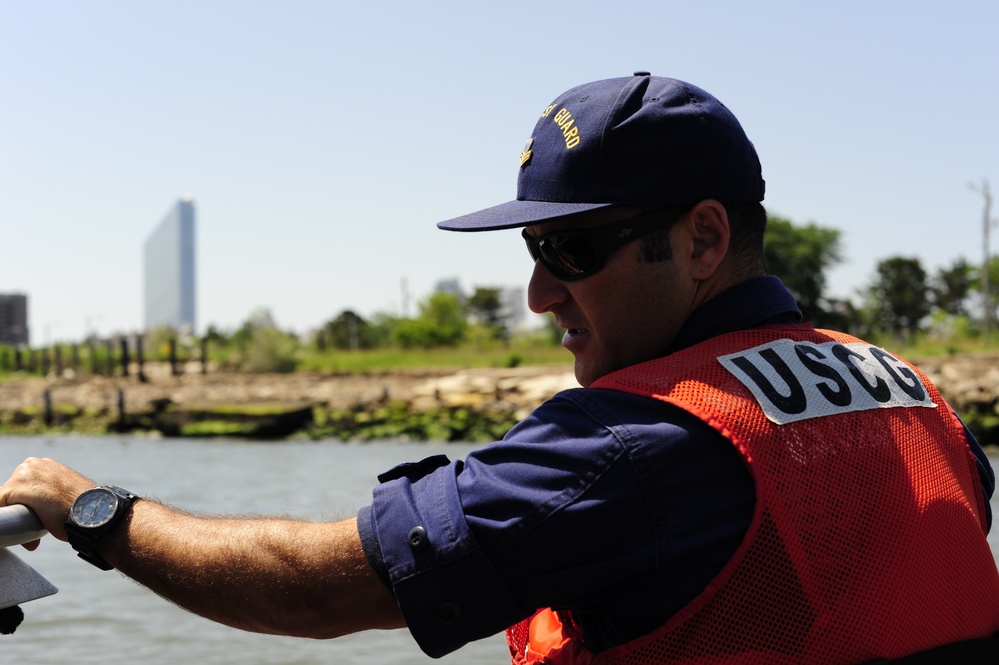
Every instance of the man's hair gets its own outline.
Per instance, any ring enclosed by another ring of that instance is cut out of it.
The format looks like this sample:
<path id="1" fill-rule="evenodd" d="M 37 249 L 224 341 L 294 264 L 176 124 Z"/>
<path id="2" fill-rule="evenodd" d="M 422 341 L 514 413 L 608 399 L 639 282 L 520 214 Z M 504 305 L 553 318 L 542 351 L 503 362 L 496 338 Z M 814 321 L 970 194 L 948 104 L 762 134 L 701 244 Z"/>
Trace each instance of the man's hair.
<path id="1" fill-rule="evenodd" d="M 731 235 L 728 256 L 740 266 L 751 269 L 763 270 L 763 244 L 767 218 L 766 211 L 762 204 L 756 202 L 723 204 L 729 220 Z M 640 239 L 639 243 L 643 262 L 659 262 L 672 260 L 672 249 L 668 236 L 675 220 L 660 229 Z"/>

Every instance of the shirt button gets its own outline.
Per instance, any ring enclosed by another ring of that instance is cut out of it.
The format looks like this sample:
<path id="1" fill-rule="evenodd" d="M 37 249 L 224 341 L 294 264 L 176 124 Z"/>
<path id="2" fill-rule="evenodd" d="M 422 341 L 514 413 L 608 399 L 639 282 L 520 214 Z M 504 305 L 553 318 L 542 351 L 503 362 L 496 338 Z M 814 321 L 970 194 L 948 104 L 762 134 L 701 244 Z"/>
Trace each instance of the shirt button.
<path id="1" fill-rule="evenodd" d="M 461 611 L 457 604 L 450 602 L 445 602 L 437 607 L 437 617 L 439 622 L 446 625 L 452 625 L 458 622 L 461 615 Z"/>
<path id="2" fill-rule="evenodd" d="M 424 549 L 429 543 L 426 531 L 422 526 L 416 526 L 409 532 L 408 537 L 409 545 L 414 550 Z"/>

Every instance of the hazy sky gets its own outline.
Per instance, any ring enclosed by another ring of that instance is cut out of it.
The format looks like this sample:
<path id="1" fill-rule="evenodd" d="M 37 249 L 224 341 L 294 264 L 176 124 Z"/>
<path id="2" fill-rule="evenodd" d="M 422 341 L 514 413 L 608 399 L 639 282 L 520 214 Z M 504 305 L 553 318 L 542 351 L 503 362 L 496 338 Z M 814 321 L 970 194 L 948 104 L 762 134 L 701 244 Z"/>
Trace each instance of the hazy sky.
<path id="1" fill-rule="evenodd" d="M 770 213 L 841 230 L 848 261 L 830 273 L 832 294 L 847 297 L 869 282 L 878 260 L 897 255 L 919 257 L 930 272 L 963 256 L 976 263 L 983 257 L 983 198 L 968 183 L 999 185 L 998 3 L 969 1 L 705 2 L 519 2 L 252 1 L 70 2 L 0 0 L 0 292 L 28 293 L 32 343 L 79 339 L 88 328 L 104 334 L 137 330 L 142 324 L 142 246 L 177 198 L 191 192 L 197 205 L 198 326 L 237 327 L 258 307 L 269 308 L 280 327 L 305 332 L 343 311 L 402 313 L 405 282 L 412 312 L 439 279 L 458 277 L 467 292 L 478 286 L 526 287 L 532 265 L 517 231 L 473 234 L 439 232 L 435 222 L 513 199 L 520 151 L 543 108 L 563 90 L 584 82 L 645 70 L 690 81 L 717 95 L 738 116 L 762 158 Z"/>

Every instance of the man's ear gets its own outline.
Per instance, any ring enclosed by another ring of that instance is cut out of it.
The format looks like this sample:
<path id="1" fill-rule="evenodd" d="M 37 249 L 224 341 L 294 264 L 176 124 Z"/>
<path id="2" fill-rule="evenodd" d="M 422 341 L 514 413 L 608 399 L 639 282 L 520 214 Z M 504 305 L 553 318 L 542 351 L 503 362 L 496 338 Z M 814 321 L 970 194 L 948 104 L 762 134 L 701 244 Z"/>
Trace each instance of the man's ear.
<path id="1" fill-rule="evenodd" d="M 706 280 L 715 274 L 728 252 L 731 234 L 727 212 L 722 204 L 712 199 L 707 199 L 696 204 L 681 220 L 691 241 L 689 258 L 692 277 L 699 280 Z"/>

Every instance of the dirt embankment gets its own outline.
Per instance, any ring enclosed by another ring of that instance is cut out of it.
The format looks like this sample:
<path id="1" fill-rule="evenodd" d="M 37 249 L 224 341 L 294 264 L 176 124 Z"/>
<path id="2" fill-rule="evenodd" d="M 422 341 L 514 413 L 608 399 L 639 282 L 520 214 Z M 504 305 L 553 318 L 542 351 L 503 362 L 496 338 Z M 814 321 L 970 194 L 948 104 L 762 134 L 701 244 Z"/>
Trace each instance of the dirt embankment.
<path id="1" fill-rule="evenodd" d="M 254 374 L 211 371 L 202 374 L 200 364 L 189 365 L 178 377 L 171 374 L 167 364 L 146 363 L 142 381 L 133 373 L 126 377 L 83 376 L 37 377 L 0 382 L 0 414 L 38 410 L 44 402 L 46 390 L 52 404 L 70 404 L 82 411 L 116 413 L 120 394 L 128 411 L 141 411 L 158 402 L 180 405 L 215 404 L 245 404 L 257 402 L 305 402 L 331 409 L 346 409 L 384 404 L 388 401 L 404 401 L 416 410 L 431 410 L 438 407 L 503 405 L 514 408 L 520 417 L 560 390 L 577 386 L 570 366 L 464 370 L 434 369 L 362 374 L 327 375 L 318 373 Z M 984 444 L 999 445 L 999 352 L 923 359 L 917 362 Z"/>
<path id="2" fill-rule="evenodd" d="M 999 352 L 993 353 L 958 355 L 939 358 L 930 358 L 913 361 L 931 379 L 951 405 L 960 412 L 970 409 L 999 414 L 996 409 L 999 404 Z"/>
<path id="3" fill-rule="evenodd" d="M 168 365 L 145 363 L 142 381 L 133 373 L 126 377 L 84 376 L 36 377 L 0 382 L 0 411 L 11 412 L 37 409 L 42 405 L 47 390 L 52 403 L 73 405 L 84 411 L 117 410 L 119 391 L 123 394 L 127 409 L 145 409 L 152 403 L 165 401 L 186 405 L 209 403 L 243 404 L 257 402 L 310 402 L 336 410 L 400 399 L 416 406 L 475 404 L 497 401 L 512 403 L 519 408 L 532 408 L 559 390 L 577 385 L 570 367 L 528 367 L 511 369 L 435 370 L 408 370 L 379 373 L 333 375 L 301 372 L 289 374 L 255 374 L 211 371 L 202 373 L 199 365 L 193 364 L 178 376 L 171 375 Z"/>

